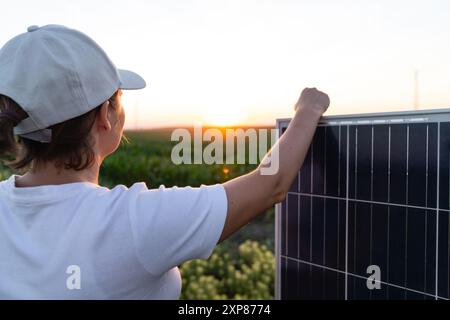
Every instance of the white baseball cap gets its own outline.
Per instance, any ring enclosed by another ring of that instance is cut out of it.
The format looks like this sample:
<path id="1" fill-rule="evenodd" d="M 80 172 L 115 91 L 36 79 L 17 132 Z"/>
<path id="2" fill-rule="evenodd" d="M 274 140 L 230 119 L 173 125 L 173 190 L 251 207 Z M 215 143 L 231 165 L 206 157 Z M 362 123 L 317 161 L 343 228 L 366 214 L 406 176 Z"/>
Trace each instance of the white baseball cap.
<path id="1" fill-rule="evenodd" d="M 7 96 L 14 100 L 28 113 L 29 117 L 24 119 L 14 127 L 14 134 L 33 140 L 46 143 L 51 142 L 52 131 L 48 127 L 79 116 L 88 112 L 105 102 L 119 89 L 128 90 L 141 89 L 146 86 L 145 79 L 133 72 L 117 68 L 98 44 L 86 35 L 76 30 L 59 25 L 48 25 L 43 27 L 33 26 L 29 27 L 26 33 L 21 34 L 8 41 L 0 50 L 0 94 Z"/>

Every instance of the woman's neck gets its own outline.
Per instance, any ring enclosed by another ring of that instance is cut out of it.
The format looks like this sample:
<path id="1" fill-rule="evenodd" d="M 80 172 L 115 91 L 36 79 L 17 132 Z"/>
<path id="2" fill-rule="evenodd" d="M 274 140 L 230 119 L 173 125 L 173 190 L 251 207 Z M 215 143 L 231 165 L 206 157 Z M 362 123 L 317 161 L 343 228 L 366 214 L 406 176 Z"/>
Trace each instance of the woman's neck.
<path id="1" fill-rule="evenodd" d="M 88 182 L 98 184 L 99 171 L 100 167 L 97 163 L 86 169 L 79 171 L 64 169 L 57 169 L 53 163 L 48 163 L 44 166 L 39 167 L 39 169 L 31 170 L 16 179 L 16 187 L 29 187 L 45 185 L 58 185 L 79 182 Z"/>

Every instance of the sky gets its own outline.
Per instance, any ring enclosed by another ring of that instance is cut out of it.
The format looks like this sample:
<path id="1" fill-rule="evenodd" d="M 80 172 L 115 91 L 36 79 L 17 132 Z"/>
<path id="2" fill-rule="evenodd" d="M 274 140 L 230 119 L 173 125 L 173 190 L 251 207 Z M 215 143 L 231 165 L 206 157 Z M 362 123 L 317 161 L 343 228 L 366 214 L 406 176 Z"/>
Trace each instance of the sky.
<path id="1" fill-rule="evenodd" d="M 118 67 L 136 71 L 144 77 L 148 84 L 145 90 L 124 92 L 123 99 L 127 117 L 126 128 L 151 128 L 169 126 L 189 126 L 199 122 L 211 125 L 274 125 L 277 118 L 292 117 L 294 105 L 304 87 L 315 87 L 328 93 L 332 99 L 327 115 L 406 110 L 414 109 L 415 72 L 418 76 L 418 105 L 419 109 L 450 108 L 450 0 L 182 0 L 47 0 L 33 1 L 15 0 L 3 3 L 0 33 L 0 47 L 13 36 L 25 32 L 29 25 L 61 24 L 82 31 L 98 42 Z"/>

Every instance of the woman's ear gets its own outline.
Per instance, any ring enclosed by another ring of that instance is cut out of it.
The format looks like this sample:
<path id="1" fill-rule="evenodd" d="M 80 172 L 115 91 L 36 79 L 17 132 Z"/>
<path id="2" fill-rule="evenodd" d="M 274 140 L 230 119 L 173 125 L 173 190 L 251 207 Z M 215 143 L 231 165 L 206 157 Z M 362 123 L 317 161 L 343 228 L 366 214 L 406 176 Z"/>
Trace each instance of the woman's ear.
<path id="1" fill-rule="evenodd" d="M 102 129 L 108 131 L 112 129 L 111 124 L 108 118 L 108 111 L 110 102 L 108 100 L 101 105 L 100 110 L 97 117 L 98 125 L 99 129 Z"/>

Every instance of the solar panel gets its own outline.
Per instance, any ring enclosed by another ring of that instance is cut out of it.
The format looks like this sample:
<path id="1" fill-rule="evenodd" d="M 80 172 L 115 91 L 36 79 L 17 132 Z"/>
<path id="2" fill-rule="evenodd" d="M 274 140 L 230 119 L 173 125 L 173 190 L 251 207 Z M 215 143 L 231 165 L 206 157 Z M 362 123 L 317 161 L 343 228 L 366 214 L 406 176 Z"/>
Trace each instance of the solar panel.
<path id="1" fill-rule="evenodd" d="M 383 299 L 450 299 L 450 247 L 449 218 L 450 200 L 449 196 L 450 174 L 450 110 L 423 111 L 323 117 L 318 127 L 303 166 L 291 187 L 286 199 L 276 206 L 276 298 L 281 299 L 331 299 L 336 300 Z M 277 120 L 277 126 L 281 133 L 285 131 L 290 119 Z"/>

